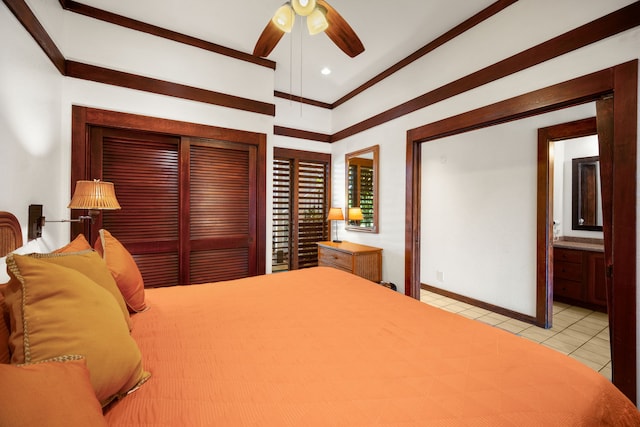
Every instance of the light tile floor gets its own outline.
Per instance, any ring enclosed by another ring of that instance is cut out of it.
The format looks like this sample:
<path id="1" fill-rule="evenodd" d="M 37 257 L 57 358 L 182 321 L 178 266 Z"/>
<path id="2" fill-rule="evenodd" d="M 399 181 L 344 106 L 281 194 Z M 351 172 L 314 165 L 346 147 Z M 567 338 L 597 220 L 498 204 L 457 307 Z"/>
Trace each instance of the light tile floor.
<path id="1" fill-rule="evenodd" d="M 420 301 L 443 309 L 505 330 L 568 355 L 592 368 L 611 380 L 611 363 L 608 319 L 607 314 L 565 304 L 554 301 L 552 329 L 545 329 L 496 313 L 422 289 Z"/>

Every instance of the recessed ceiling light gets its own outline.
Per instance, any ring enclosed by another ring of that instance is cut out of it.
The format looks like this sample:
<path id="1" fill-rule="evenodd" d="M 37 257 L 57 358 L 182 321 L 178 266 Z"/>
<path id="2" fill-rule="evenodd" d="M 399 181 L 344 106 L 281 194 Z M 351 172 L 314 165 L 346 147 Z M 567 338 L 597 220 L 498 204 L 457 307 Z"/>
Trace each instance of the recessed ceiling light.
<path id="1" fill-rule="evenodd" d="M 324 67 L 321 71 L 321 72 L 323 75 L 327 75 L 331 74 L 331 69 L 327 67 Z"/>

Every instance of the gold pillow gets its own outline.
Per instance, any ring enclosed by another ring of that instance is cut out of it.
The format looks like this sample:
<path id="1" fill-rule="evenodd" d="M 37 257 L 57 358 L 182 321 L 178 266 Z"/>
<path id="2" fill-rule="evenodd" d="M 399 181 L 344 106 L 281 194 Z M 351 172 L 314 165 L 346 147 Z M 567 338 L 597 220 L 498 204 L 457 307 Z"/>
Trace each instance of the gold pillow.
<path id="1" fill-rule="evenodd" d="M 102 410 L 89 381 L 89 373 L 82 357 L 66 357 L 66 361 L 55 361 L 22 366 L 8 365 L 0 365 L 0 376 L 2 383 L 0 390 L 0 400 L 2 407 L 0 414 L 0 426 L 92 427 L 107 426 Z"/>
<path id="2" fill-rule="evenodd" d="M 104 405 L 142 384 L 150 375 L 142 369 L 141 355 L 136 343 L 130 335 L 120 309 L 110 293 L 78 271 L 37 258 L 12 254 L 7 257 L 8 270 L 12 278 L 5 296 L 12 320 L 10 347 L 12 351 L 12 363 L 17 364 L 38 362 L 69 354 L 84 355 L 90 373 L 91 383 L 100 402 Z"/>
<path id="3" fill-rule="evenodd" d="M 134 312 L 140 312 L 144 311 L 148 308 L 145 301 L 144 282 L 141 274 L 132 256 L 122 244 L 106 230 L 102 229 L 99 232 L 99 237 L 94 244 L 96 251 L 101 254 L 117 284 L 129 308 Z"/>
<path id="4" fill-rule="evenodd" d="M 36 253 L 27 255 L 47 262 L 52 263 L 73 269 L 85 275 L 90 279 L 111 293 L 117 302 L 130 329 L 131 327 L 129 312 L 122 295 L 105 263 L 97 252 L 89 248 L 90 249 L 75 253 L 69 252 L 45 254 Z"/>

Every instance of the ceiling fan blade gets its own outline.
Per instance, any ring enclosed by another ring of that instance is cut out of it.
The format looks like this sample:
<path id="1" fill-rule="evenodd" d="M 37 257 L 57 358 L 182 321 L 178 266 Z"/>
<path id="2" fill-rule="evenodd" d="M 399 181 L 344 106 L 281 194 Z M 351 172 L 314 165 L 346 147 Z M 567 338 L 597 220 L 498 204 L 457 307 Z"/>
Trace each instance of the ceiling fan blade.
<path id="1" fill-rule="evenodd" d="M 269 21 L 259 38 L 256 44 L 254 49 L 253 54 L 260 57 L 267 57 L 272 51 L 283 36 L 284 32 L 277 27 L 270 19 Z"/>
<path id="2" fill-rule="evenodd" d="M 365 51 L 365 49 L 361 41 L 355 32 L 343 17 L 332 7 L 324 0 L 317 0 L 317 4 L 318 4 L 326 9 L 326 18 L 330 26 L 325 31 L 328 37 L 344 52 L 350 57 L 354 57 Z"/>

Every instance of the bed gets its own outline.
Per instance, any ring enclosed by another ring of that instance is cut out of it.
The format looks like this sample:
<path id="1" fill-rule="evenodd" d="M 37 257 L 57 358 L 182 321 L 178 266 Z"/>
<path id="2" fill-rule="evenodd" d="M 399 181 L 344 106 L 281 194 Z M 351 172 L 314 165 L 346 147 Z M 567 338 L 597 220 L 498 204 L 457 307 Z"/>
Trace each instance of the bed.
<path id="1" fill-rule="evenodd" d="M 604 377 L 571 358 L 501 330 L 425 304 L 351 274 L 327 267 L 314 268 L 216 283 L 143 290 L 144 304 L 123 324 L 141 354 L 142 379 L 108 403 L 98 398 L 102 424 L 112 426 L 464 426 L 503 426 L 640 425 L 640 415 L 635 406 Z M 92 250 L 69 256 L 95 256 Z"/>

